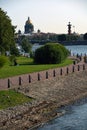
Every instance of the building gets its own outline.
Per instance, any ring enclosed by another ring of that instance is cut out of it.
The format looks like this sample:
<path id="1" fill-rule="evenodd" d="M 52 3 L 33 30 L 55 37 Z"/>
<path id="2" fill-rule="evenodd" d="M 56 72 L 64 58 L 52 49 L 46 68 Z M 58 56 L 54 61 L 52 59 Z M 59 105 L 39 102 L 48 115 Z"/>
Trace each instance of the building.
<path id="1" fill-rule="evenodd" d="M 25 34 L 31 33 L 30 34 L 34 31 L 34 27 L 29 17 L 28 18 L 28 19 L 25 24 L 24 29 L 25 27 Z"/>

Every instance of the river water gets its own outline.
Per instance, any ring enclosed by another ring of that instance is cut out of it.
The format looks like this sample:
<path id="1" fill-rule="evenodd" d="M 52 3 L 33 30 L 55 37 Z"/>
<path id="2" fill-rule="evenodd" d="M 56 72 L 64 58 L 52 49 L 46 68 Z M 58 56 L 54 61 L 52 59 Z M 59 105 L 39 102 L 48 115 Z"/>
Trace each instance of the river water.
<path id="1" fill-rule="evenodd" d="M 75 103 L 74 105 L 70 105 L 60 109 L 62 110 L 60 111 L 65 111 L 65 114 L 62 116 L 51 121 L 44 125 L 39 128 L 35 129 L 36 130 L 87 130 L 87 99 L 83 99 L 82 101 L 79 101 L 79 103 Z"/>
<path id="2" fill-rule="evenodd" d="M 83 55 L 87 54 L 87 45 L 76 45 L 72 46 L 65 46 L 67 49 L 71 51 L 71 55 L 74 55 L 72 54 L 76 55 L 78 53 L 80 56 L 82 54 Z"/>
<path id="3" fill-rule="evenodd" d="M 77 52 L 80 56 L 82 54 L 83 55 L 87 54 L 87 45 L 74 45 L 72 46 L 65 46 L 70 52 L 71 50 L 71 55 L 74 55 L 72 54 L 77 55 Z M 39 47 L 42 45 L 35 44 L 34 46 L 33 44 L 32 50 L 34 51 Z"/>

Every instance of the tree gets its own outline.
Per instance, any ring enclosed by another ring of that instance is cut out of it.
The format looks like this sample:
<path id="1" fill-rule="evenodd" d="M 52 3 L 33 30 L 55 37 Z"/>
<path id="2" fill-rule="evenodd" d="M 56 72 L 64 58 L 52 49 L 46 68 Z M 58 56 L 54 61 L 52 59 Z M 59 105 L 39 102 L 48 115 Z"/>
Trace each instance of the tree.
<path id="1" fill-rule="evenodd" d="M 0 55 L 4 53 L 5 53 L 5 49 L 0 45 Z"/>
<path id="2" fill-rule="evenodd" d="M 66 35 L 64 34 L 60 34 L 62 35 L 58 35 L 58 41 L 66 41 Z"/>
<path id="3" fill-rule="evenodd" d="M 39 48 L 35 51 L 35 55 L 34 59 L 36 63 L 45 64 L 53 64 L 60 63 L 65 60 L 69 53 L 69 51 L 63 46 L 57 43 L 58 44 L 54 43 L 49 43 Z"/>
<path id="4" fill-rule="evenodd" d="M 19 56 L 19 54 L 20 56 L 19 51 L 15 44 L 14 44 L 10 46 L 10 54 L 15 56 Z"/>
<path id="5" fill-rule="evenodd" d="M 24 51 L 27 53 L 31 52 L 32 45 L 30 43 L 27 38 L 24 38 L 22 41 L 21 45 Z"/>
<path id="6" fill-rule="evenodd" d="M 2 51 L 5 51 L 3 52 L 8 51 L 10 50 L 10 46 L 13 44 L 15 44 L 14 39 L 14 27 L 12 26 L 11 21 L 9 17 L 6 12 L 4 12 L 0 7 L 0 48 L 3 48 Z"/>
<path id="7" fill-rule="evenodd" d="M 66 41 L 77 41 L 79 38 L 80 37 L 76 34 L 72 34 L 70 35 L 66 35 Z"/>
<path id="8" fill-rule="evenodd" d="M 2 68 L 5 64 L 7 60 L 5 56 L 0 56 L 0 68 Z"/>
<path id="9" fill-rule="evenodd" d="M 83 37 L 85 41 L 86 39 L 87 41 L 87 33 L 85 33 Z"/>

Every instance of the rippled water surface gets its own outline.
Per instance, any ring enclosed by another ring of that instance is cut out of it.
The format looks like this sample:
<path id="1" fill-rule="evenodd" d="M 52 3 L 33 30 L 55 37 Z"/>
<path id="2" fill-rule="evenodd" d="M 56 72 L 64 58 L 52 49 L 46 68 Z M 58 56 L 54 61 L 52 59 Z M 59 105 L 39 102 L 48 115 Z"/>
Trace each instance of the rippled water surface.
<path id="1" fill-rule="evenodd" d="M 83 104 L 83 103 L 78 105 L 76 104 L 77 105 L 67 106 L 67 107 L 62 109 L 62 111 L 65 111 L 66 113 L 66 114 L 60 117 L 55 119 L 47 124 L 46 124 L 43 126 L 35 130 L 87 130 L 87 103 Z"/>
<path id="2" fill-rule="evenodd" d="M 80 56 L 82 54 L 83 55 L 87 54 L 87 45 L 75 45 L 71 46 L 66 46 L 67 49 L 71 50 L 71 54 L 73 55 L 74 53 L 76 56 L 77 52 Z"/>

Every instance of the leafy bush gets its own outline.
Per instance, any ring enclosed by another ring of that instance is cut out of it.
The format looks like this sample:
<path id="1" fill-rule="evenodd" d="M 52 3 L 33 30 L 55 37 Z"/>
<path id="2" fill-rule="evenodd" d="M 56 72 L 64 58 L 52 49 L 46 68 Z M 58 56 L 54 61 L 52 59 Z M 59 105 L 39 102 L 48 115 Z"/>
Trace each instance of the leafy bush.
<path id="1" fill-rule="evenodd" d="M 11 63 L 11 65 L 14 65 L 15 58 L 16 59 L 14 55 L 10 55 L 12 56 L 9 56 L 9 59 Z"/>
<path id="2" fill-rule="evenodd" d="M 5 54 L 5 50 L 0 44 L 0 54 Z"/>
<path id="3" fill-rule="evenodd" d="M 65 60 L 69 53 L 69 51 L 63 46 L 57 43 L 58 44 L 52 43 L 47 43 L 47 44 L 39 48 L 35 51 L 35 55 L 34 59 L 36 63 L 45 64 L 51 64 L 60 63 L 64 60 Z"/>
<path id="4" fill-rule="evenodd" d="M 0 68 L 2 68 L 5 64 L 7 60 L 5 56 L 0 56 Z"/>

